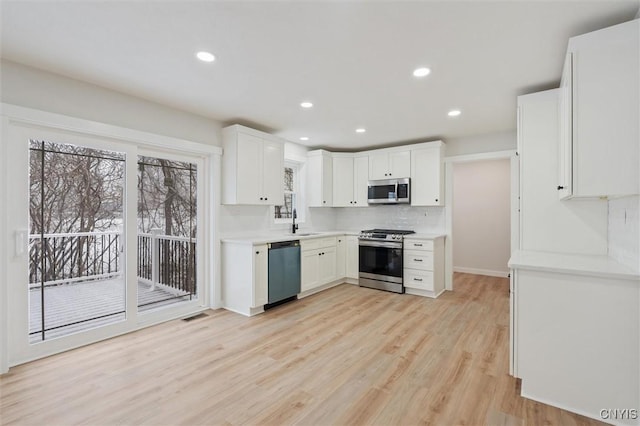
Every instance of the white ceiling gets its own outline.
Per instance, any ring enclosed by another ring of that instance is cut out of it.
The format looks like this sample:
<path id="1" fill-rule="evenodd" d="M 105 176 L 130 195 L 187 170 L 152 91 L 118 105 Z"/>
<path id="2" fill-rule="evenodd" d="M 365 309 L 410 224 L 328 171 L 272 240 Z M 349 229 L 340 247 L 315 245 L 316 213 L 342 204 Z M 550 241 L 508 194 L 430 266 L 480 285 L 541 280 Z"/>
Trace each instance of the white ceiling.
<path id="1" fill-rule="evenodd" d="M 254 2 L 166 1 L 38 2 L 2 0 L 2 57 L 232 124 L 243 123 L 300 143 L 299 137 L 308 136 L 307 146 L 349 149 L 501 132 L 515 129 L 516 95 L 557 86 L 568 37 L 633 19 L 640 5 L 640 1 L 527 1 L 301 2 L 265 1 Z M 216 54 L 217 60 L 209 65 L 195 59 L 194 53 L 204 49 Z M 432 73 L 423 79 L 413 78 L 412 71 L 419 66 L 431 67 Z M 461 108 L 462 115 L 453 119 L 446 115 L 451 108 Z M 315 103 L 311 110 L 303 110 L 298 104 L 305 99 Z M 355 134 L 356 127 L 366 127 L 367 133 Z"/>

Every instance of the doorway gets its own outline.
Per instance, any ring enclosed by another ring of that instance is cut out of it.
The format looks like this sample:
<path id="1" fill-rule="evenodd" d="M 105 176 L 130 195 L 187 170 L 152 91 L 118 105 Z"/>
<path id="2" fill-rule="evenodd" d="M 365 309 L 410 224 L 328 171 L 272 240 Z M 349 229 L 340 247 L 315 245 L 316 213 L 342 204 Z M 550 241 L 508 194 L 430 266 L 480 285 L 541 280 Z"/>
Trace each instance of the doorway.
<path id="1" fill-rule="evenodd" d="M 492 194 L 492 188 L 484 185 L 483 181 L 490 182 L 487 176 L 483 177 L 477 171 L 473 173 L 474 163 L 480 164 L 482 170 L 482 163 L 486 162 L 484 169 L 492 169 L 488 165 L 493 161 L 506 161 L 502 165 L 503 172 L 499 174 L 501 190 L 498 191 L 501 205 L 507 204 L 509 209 L 508 220 L 503 216 L 497 221 L 501 235 L 508 234 L 508 256 L 501 255 L 497 264 L 507 268 L 507 263 L 512 250 L 516 249 L 519 245 L 518 232 L 513 232 L 519 228 L 519 179 L 519 164 L 516 150 L 506 150 L 493 152 L 454 156 L 445 158 L 445 193 L 447 202 L 445 208 L 446 227 L 448 236 L 448 240 L 445 249 L 445 285 L 447 290 L 453 290 L 453 279 L 454 267 L 460 271 L 466 266 L 468 272 L 499 276 L 508 276 L 508 269 L 499 269 L 494 266 L 486 267 L 487 263 L 474 263 L 471 267 L 458 264 L 454 266 L 454 253 L 457 244 L 465 244 L 464 240 L 459 242 L 459 231 L 454 225 L 454 211 L 460 215 L 456 203 L 462 201 L 465 218 L 469 227 L 476 228 L 483 226 L 478 220 L 479 216 L 472 206 L 464 206 L 466 201 L 459 192 L 455 197 L 454 192 L 456 186 L 455 177 L 456 166 L 470 164 L 468 171 L 472 172 L 470 181 L 463 177 L 471 188 L 475 197 L 481 197 L 485 194 Z M 477 252 L 487 250 L 488 244 L 482 244 L 493 238 L 490 233 L 482 237 L 474 236 L 475 240 L 481 243 L 473 243 L 471 248 L 466 251 Z M 500 243 L 501 252 L 504 253 L 505 242 L 503 236 Z M 505 188 L 508 188 L 508 202 L 504 198 Z M 504 171 L 508 162 L 508 174 Z M 491 205 L 485 208 L 491 213 Z M 490 220 L 494 218 L 489 213 Z"/>
<path id="2" fill-rule="evenodd" d="M 510 255 L 510 159 L 490 159 L 477 161 L 453 163 L 453 220 L 452 224 L 453 254 L 453 271 L 481 275 L 508 277 L 508 262 Z"/>

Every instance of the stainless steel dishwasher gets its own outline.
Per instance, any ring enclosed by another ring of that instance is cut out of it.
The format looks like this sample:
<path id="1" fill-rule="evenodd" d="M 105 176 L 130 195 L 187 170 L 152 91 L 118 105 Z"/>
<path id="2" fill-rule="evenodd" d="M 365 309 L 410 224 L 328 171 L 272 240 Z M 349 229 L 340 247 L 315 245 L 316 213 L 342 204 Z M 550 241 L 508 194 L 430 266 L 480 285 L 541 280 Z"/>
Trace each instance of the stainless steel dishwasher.
<path id="1" fill-rule="evenodd" d="M 297 294 L 301 291 L 301 269 L 300 246 L 299 240 L 288 241 L 272 243 L 268 245 L 268 303 L 265 307 L 267 309 L 297 298 Z"/>

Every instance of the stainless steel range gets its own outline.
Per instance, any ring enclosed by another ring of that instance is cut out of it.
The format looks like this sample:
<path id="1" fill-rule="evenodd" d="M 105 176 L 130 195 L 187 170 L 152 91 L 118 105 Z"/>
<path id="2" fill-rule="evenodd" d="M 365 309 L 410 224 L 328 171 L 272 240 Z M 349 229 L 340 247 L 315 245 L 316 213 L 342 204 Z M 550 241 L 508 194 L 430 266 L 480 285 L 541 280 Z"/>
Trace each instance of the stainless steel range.
<path id="1" fill-rule="evenodd" d="M 403 239 L 405 235 L 414 233 L 414 231 L 404 230 L 373 229 L 361 231 L 359 238 L 359 282 L 360 286 L 400 293 L 404 293 L 403 278 Z"/>

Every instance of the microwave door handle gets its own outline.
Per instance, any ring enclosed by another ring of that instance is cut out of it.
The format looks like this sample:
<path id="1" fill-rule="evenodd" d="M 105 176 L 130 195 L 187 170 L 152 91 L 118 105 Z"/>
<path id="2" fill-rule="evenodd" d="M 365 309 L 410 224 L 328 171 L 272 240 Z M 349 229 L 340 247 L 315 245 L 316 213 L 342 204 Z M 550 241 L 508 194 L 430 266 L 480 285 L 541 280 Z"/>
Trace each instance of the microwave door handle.
<path id="1" fill-rule="evenodd" d="M 395 201 L 398 202 L 398 181 L 396 181 L 395 184 Z"/>

